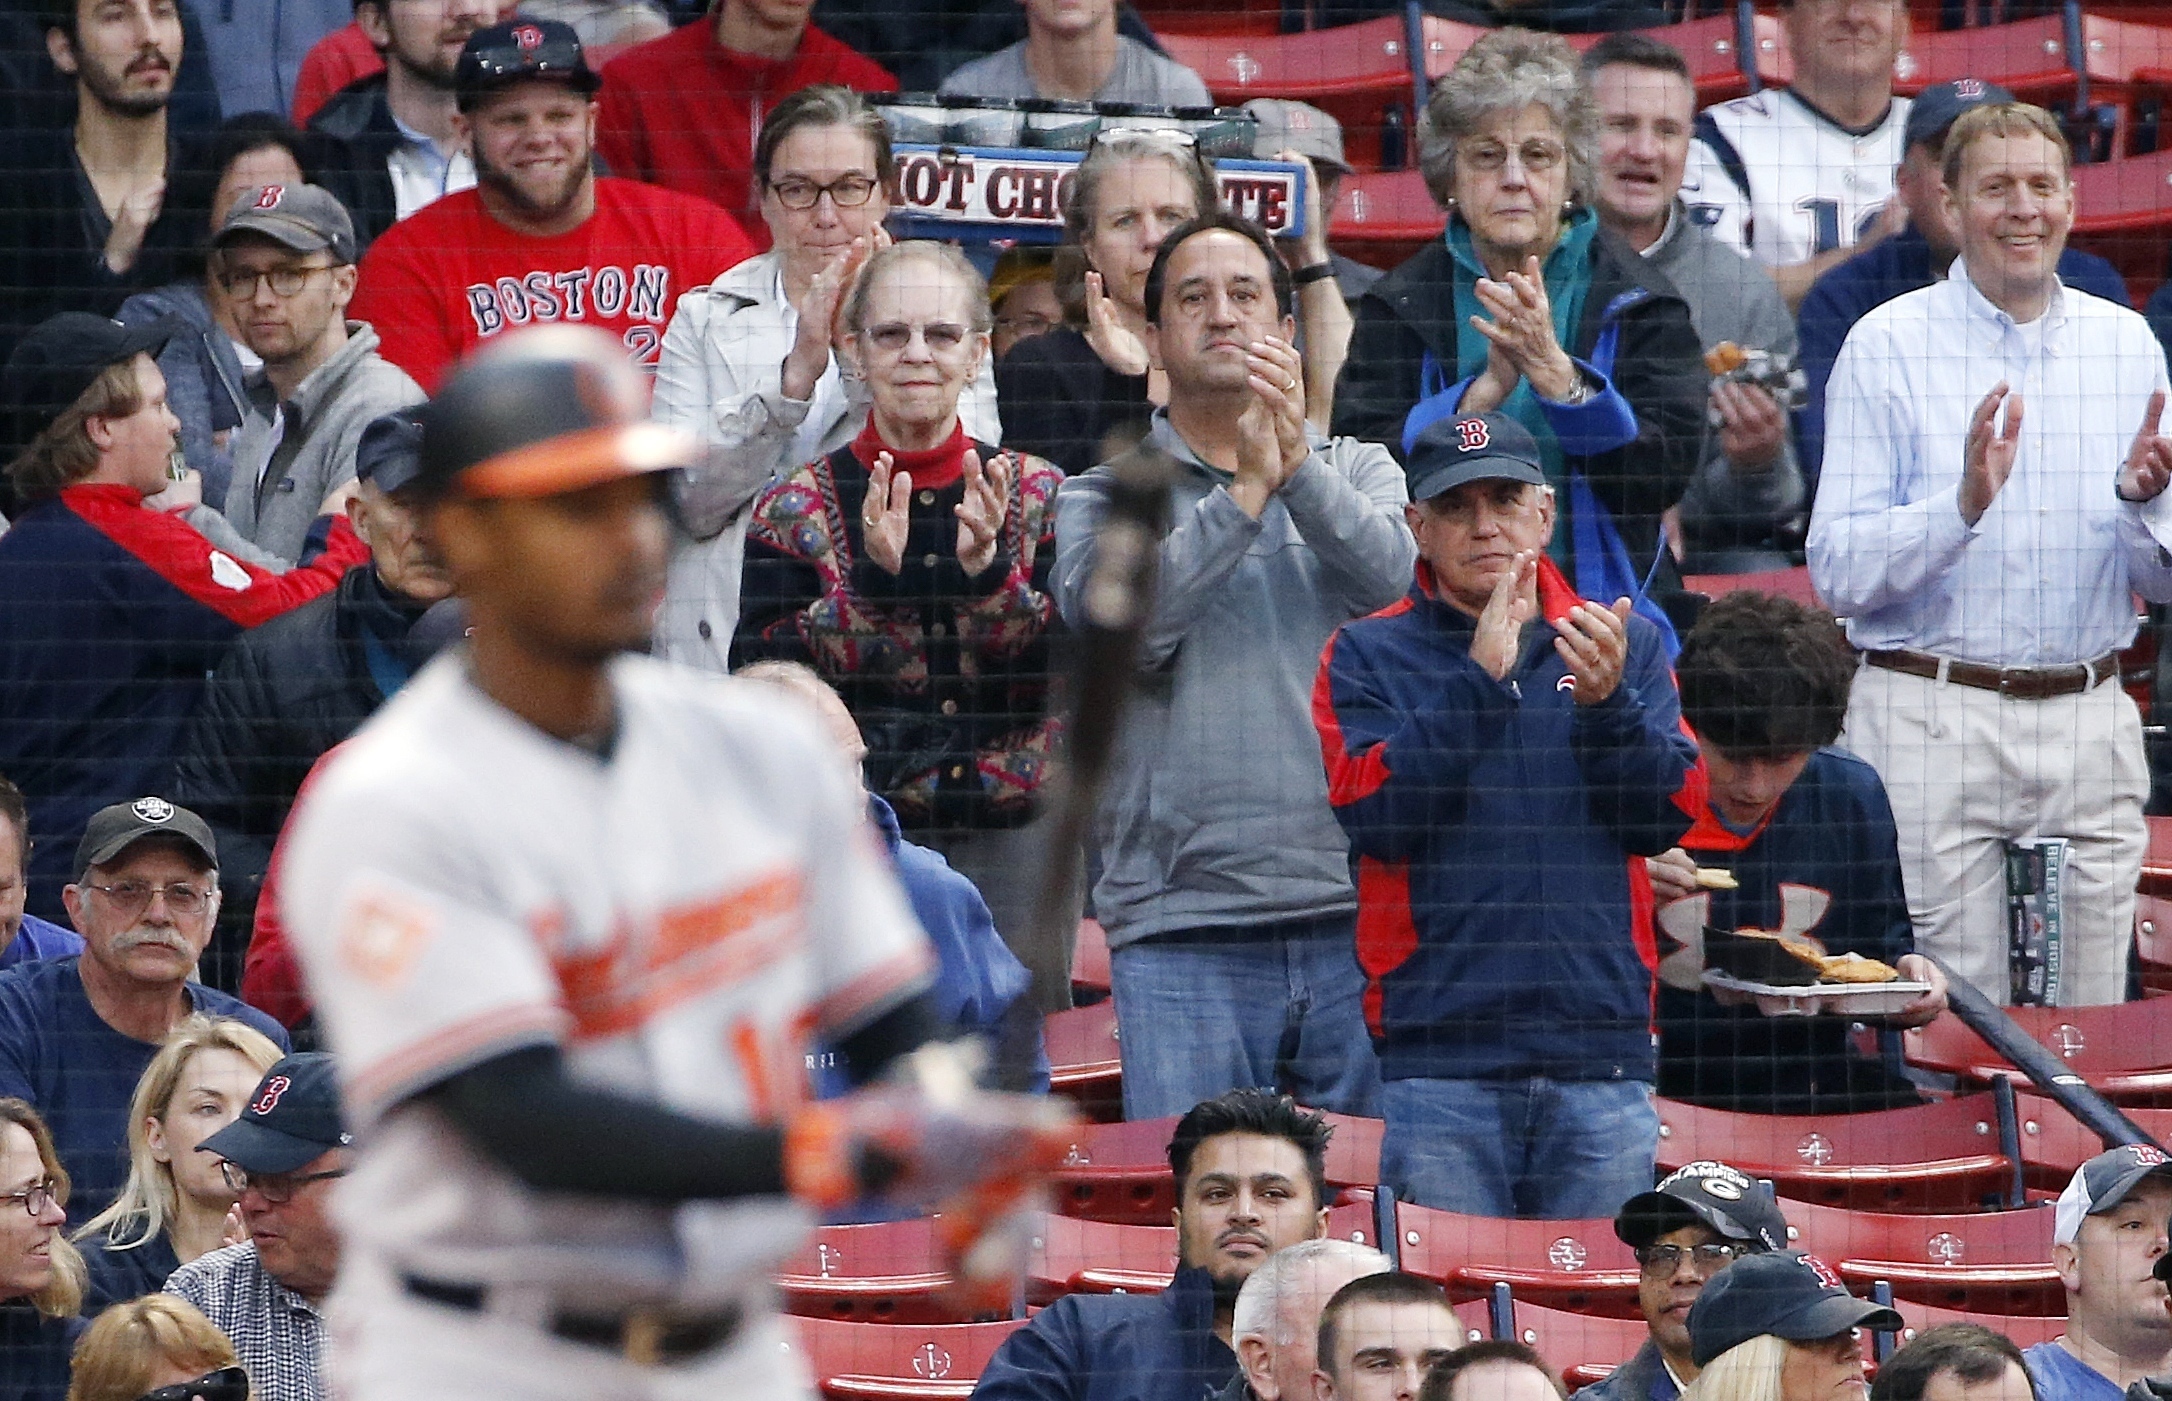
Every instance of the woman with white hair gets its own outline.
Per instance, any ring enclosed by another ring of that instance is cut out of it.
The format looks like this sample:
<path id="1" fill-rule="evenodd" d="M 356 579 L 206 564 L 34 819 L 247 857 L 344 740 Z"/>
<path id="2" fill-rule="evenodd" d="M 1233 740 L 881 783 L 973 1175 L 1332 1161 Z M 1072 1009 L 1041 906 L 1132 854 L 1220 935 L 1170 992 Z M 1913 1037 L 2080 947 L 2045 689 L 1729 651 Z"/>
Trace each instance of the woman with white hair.
<path id="1" fill-rule="evenodd" d="M 1538 439 L 1560 518 L 1549 553 L 1583 597 L 1605 601 L 1635 593 L 1656 560 L 1661 518 L 1691 479 L 1703 444 L 1706 376 L 1686 301 L 1629 246 L 1601 228 L 1593 205 L 1597 114 L 1565 40 L 1507 28 L 1481 38 L 1432 91 L 1421 137 L 1421 164 L 1429 189 L 1448 214 L 1446 234 L 1387 275 L 1361 298 L 1334 405 L 1334 433 L 1384 442 L 1402 456 L 1425 426 L 1443 417 L 1500 410 L 1519 420 Z"/>

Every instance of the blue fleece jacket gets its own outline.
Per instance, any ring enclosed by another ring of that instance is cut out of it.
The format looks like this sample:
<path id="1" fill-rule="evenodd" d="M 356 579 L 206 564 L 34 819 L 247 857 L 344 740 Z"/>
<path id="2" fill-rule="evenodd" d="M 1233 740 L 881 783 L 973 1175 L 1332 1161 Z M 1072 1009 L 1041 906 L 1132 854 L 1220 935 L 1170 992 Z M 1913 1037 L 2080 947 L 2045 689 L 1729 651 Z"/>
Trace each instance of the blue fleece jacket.
<path id="1" fill-rule="evenodd" d="M 1672 847 L 1689 823 L 1673 800 L 1696 759 L 1656 628 L 1632 614 L 1624 678 L 1603 702 L 1580 706 L 1548 625 L 1529 627 L 1510 673 L 1498 682 L 1468 656 L 1476 620 L 1430 596 L 1430 573 L 1421 566 L 1417 584 L 1400 604 L 1343 627 L 1328 644 L 1313 703 L 1335 813 L 1349 837 L 1359 894 L 1358 957 L 1369 981 L 1363 1004 L 1386 1079 L 1540 1076 L 1571 1080 L 1654 1079 L 1652 1001 L 1656 961 L 1650 885 L 1640 858 Z M 1550 561 L 1540 561 L 1540 617 L 1557 620 L 1579 601 Z"/>
<path id="2" fill-rule="evenodd" d="M 1004 1342 L 986 1366 L 972 1394 L 972 1401 L 1209 1401 L 1238 1373 L 1235 1355 L 1214 1333 L 1214 1298 L 1211 1278 L 1203 1269 L 1180 1268 L 1168 1290 L 1152 1295 L 1071 1295 L 1058 1300 Z"/>

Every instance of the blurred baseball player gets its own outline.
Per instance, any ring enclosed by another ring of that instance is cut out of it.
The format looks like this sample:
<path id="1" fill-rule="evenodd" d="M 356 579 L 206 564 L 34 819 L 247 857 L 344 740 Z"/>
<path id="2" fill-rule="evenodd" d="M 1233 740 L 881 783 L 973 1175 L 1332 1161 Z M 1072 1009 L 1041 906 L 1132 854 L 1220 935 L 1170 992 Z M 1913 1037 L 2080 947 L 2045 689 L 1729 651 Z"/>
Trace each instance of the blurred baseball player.
<path id="1" fill-rule="evenodd" d="M 280 903 L 341 1070 L 358 1151 L 335 1208 L 348 1236 L 334 1303 L 334 1376 L 350 1401 L 432 1398 L 766 1398 L 810 1395 L 769 1300 L 769 1274 L 805 1233 L 810 1212 L 866 1195 L 1000 1213 L 1018 1171 L 1063 1150 L 1046 1102 L 974 1091 L 928 1040 L 930 955 L 866 823 L 854 783 L 801 708 L 765 687 L 709 678 L 640 657 L 663 586 L 668 537 L 663 471 L 687 463 L 688 439 L 640 419 L 643 386 L 620 346 L 594 329 L 562 326 L 514 333 L 457 368 L 426 414 L 421 477 L 426 527 L 470 609 L 471 640 L 418 674 L 323 770 L 296 812 Z M 814 1107 L 801 1104 L 804 1042 L 817 1035 L 837 1048 L 857 1081 L 891 1067 L 881 1084 Z"/>

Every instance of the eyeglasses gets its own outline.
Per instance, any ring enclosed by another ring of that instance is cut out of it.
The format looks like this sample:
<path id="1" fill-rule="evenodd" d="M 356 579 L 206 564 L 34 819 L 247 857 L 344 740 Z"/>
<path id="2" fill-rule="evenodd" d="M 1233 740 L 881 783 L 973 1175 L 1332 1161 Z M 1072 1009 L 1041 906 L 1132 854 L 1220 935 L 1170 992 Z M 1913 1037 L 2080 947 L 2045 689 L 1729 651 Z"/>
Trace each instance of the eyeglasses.
<path id="1" fill-rule="evenodd" d="M 1552 170 L 1566 158 L 1566 148 L 1558 143 L 1536 137 L 1522 143 L 1516 150 L 1520 165 L 1528 172 L 1543 172 Z M 1461 152 L 1460 159 L 1475 169 L 1491 173 L 1501 172 L 1506 166 L 1510 149 L 1497 140 L 1472 143 Z"/>
<path id="2" fill-rule="evenodd" d="M 1022 312 L 996 316 L 994 320 L 995 328 L 1007 334 L 1022 337 L 1047 333 L 1058 324 L 1055 319 L 1037 312 Z"/>
<path id="3" fill-rule="evenodd" d="M 955 323 L 937 322 L 919 326 L 893 322 L 879 324 L 865 329 L 859 334 L 879 350 L 889 354 L 901 353 L 909 346 L 915 333 L 919 334 L 930 351 L 945 354 L 961 345 L 970 333 L 969 328 Z"/>
<path id="4" fill-rule="evenodd" d="M 122 915 L 132 918 L 145 910 L 154 894 L 162 894 L 169 912 L 178 917 L 188 918 L 201 914 L 209 904 L 210 892 L 179 882 L 160 886 L 134 881 L 125 881 L 110 885 L 85 884 L 86 888 L 100 892 Z"/>
<path id="5" fill-rule="evenodd" d="M 1721 1242 L 1709 1242 L 1688 1248 L 1673 1244 L 1657 1244 L 1639 1248 L 1634 1252 L 1645 1275 L 1656 1278 L 1672 1276 L 1686 1255 L 1691 1261 L 1693 1270 L 1700 1276 L 1708 1276 L 1723 1269 L 1744 1253 L 1743 1247 Z"/>
<path id="6" fill-rule="evenodd" d="M 282 1174 L 251 1174 L 230 1161 L 222 1160 L 219 1167 L 222 1179 L 228 1189 L 238 1194 L 253 1188 L 266 1203 L 276 1206 L 288 1203 L 300 1188 L 314 1182 L 344 1177 L 348 1171 L 340 1169 L 300 1175 Z"/>
<path id="7" fill-rule="evenodd" d="M 838 208 L 857 208 L 865 205 L 878 187 L 879 182 L 864 175 L 854 173 L 842 176 L 826 184 L 820 184 L 803 178 L 791 177 L 771 182 L 768 188 L 788 210 L 801 211 L 812 209 L 826 193 Z"/>
<path id="8" fill-rule="evenodd" d="M 20 1203 L 28 1216 L 34 1219 L 43 1215 L 55 1202 L 54 1184 L 49 1178 L 32 1184 L 22 1191 L 0 1194 L 0 1200 Z"/>
<path id="9" fill-rule="evenodd" d="M 190 1381 L 157 1388 L 142 1395 L 136 1401 L 249 1401 L 249 1380 L 245 1370 L 237 1364 L 207 1373 Z"/>
<path id="10" fill-rule="evenodd" d="M 222 270 L 217 281 L 228 295 L 243 300 L 254 299 L 260 281 L 268 283 L 273 294 L 281 298 L 290 298 L 299 294 L 317 274 L 332 271 L 331 265 L 316 265 L 305 267 L 284 267 L 262 272 L 243 270 Z"/>

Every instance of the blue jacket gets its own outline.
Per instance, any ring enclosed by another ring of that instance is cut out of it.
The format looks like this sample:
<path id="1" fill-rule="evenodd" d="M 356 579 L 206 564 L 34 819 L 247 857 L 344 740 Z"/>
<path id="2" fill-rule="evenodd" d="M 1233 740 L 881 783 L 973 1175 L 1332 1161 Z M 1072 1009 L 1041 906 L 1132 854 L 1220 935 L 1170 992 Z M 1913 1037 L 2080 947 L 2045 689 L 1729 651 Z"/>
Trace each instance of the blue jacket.
<path id="1" fill-rule="evenodd" d="M 1368 981 L 1363 1004 L 1385 1078 L 1654 1079 L 1653 976 L 1656 961 L 1650 885 L 1640 858 L 1672 847 L 1689 823 L 1673 800 L 1698 756 L 1681 726 L 1678 698 L 1656 628 L 1633 614 L 1623 682 L 1600 704 L 1576 705 L 1568 672 L 1544 623 L 1530 628 L 1509 677 L 1498 682 L 1468 656 L 1476 620 L 1430 596 L 1430 572 L 1421 565 L 1417 584 L 1400 604 L 1342 627 L 1327 647 L 1313 702 L 1334 810 L 1350 839 L 1359 894 L 1358 957 Z M 1557 619 L 1578 601 L 1558 570 L 1540 560 L 1540 616 Z"/>
<path id="2" fill-rule="evenodd" d="M 1058 1300 L 1003 1343 L 989 1362 L 973 1392 L 973 1401 L 1210 1401 L 1238 1372 L 1235 1353 L 1214 1334 L 1214 1286 L 1205 1270 L 1189 1267 L 1178 1270 L 1169 1289 L 1157 1295 L 1071 1295 Z"/>
<path id="3" fill-rule="evenodd" d="M 1866 313 L 1902 295 L 1931 285 L 1937 280 L 1929 244 L 1913 226 L 1833 268 L 1815 281 L 1799 309 L 1799 361 L 1808 383 L 1805 407 L 1796 415 L 1800 456 L 1809 498 L 1814 499 L 1822 458 L 1826 385 L 1849 331 Z M 2098 256 L 2070 247 L 2063 252 L 2056 271 L 2066 286 L 2130 307 L 2127 285 L 2112 264 Z"/>
<path id="4" fill-rule="evenodd" d="M 74 956 L 83 952 L 84 942 L 79 933 L 25 913 L 15 937 L 0 952 L 0 971 L 25 963 Z"/>

